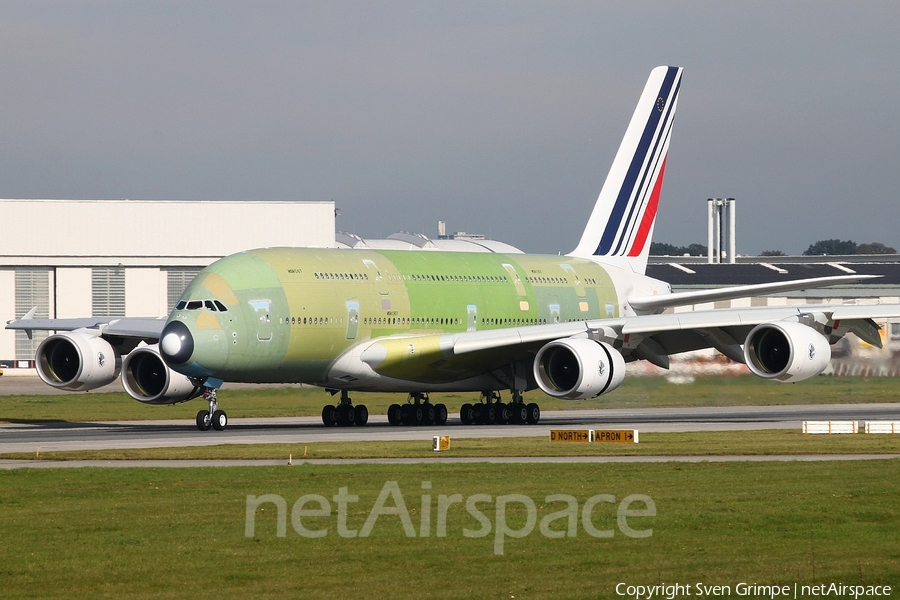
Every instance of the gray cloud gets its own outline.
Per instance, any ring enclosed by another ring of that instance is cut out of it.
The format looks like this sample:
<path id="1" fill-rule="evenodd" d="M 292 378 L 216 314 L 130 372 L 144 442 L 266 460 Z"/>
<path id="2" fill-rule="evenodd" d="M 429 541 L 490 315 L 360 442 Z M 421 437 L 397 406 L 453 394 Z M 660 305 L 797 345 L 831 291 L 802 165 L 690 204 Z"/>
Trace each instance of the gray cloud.
<path id="1" fill-rule="evenodd" d="M 437 219 L 446 219 L 450 228 L 482 232 L 534 252 L 569 251 L 576 243 L 649 70 L 659 64 L 679 64 L 686 69 L 655 239 L 680 244 L 705 240 L 705 198 L 724 195 L 738 197 L 738 246 L 744 254 L 773 248 L 798 253 L 816 239 L 835 237 L 900 245 L 895 225 L 899 218 L 896 117 L 899 12 L 891 3 L 765 2 L 742 5 L 714 2 L 650 3 L 225 2 L 73 3 L 8 2 L 0 19 L 0 75 L 5 87 L 0 102 L 0 197 L 247 199 L 334 199 L 341 210 L 338 227 L 374 238 L 402 229 L 433 234 Z"/>

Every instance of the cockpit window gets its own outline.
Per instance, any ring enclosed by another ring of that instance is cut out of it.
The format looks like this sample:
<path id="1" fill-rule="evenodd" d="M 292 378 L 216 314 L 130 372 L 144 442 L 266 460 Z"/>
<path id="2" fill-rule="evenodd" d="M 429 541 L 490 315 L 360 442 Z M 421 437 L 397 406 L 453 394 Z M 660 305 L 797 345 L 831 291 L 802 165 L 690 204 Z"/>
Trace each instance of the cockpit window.
<path id="1" fill-rule="evenodd" d="M 182 300 L 174 307 L 178 310 L 198 310 L 205 308 L 213 312 L 227 312 L 227 308 L 220 300 L 200 300 L 184 301 Z"/>

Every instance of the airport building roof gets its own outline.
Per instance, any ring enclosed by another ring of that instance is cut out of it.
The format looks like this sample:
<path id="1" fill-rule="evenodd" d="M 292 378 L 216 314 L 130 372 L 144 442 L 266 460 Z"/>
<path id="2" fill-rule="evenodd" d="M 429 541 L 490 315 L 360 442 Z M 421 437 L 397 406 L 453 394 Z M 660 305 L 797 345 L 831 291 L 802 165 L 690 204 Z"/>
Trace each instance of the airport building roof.
<path id="1" fill-rule="evenodd" d="M 437 250 L 461 252 L 488 252 L 506 254 L 522 254 L 522 250 L 508 244 L 494 240 L 478 239 L 431 239 L 423 234 L 403 232 L 394 233 L 385 239 L 365 239 L 353 233 L 338 232 L 335 237 L 337 248 L 344 248 L 388 250 Z"/>

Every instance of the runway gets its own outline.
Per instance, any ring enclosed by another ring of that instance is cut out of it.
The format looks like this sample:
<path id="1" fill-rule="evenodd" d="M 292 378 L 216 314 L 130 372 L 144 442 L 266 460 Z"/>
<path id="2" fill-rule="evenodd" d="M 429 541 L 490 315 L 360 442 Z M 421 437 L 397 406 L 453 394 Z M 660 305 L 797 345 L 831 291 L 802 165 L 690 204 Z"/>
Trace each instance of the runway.
<path id="1" fill-rule="evenodd" d="M 0 425 L 0 453 L 34 453 L 39 446 L 42 452 L 60 451 L 276 443 L 306 444 L 336 441 L 374 441 L 419 440 L 429 443 L 434 435 L 450 435 L 455 438 L 549 437 L 549 429 L 565 428 L 580 429 L 636 429 L 642 432 L 668 432 L 776 429 L 800 429 L 802 420 L 900 420 L 900 404 L 878 404 L 798 405 L 751 407 L 716 407 L 661 409 L 627 409 L 548 411 L 543 414 L 539 424 L 532 426 L 464 426 L 454 414 L 445 426 L 411 427 L 390 426 L 384 415 L 373 415 L 366 427 L 344 428 L 325 428 L 318 417 L 233 419 L 224 432 L 197 430 L 192 420 L 63 423 L 57 422 Z"/>

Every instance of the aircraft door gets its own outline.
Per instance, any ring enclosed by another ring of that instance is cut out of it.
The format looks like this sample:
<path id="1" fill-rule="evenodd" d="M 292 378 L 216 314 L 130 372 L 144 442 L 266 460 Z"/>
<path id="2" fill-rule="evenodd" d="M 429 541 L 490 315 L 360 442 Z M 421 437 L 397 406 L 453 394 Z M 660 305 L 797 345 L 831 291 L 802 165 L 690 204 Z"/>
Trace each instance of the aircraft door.
<path id="1" fill-rule="evenodd" d="M 562 264 L 561 266 L 568 276 L 572 277 L 574 281 L 577 296 L 580 298 L 586 298 L 586 292 L 583 283 L 578 275 L 572 266 L 567 264 Z"/>
<path id="2" fill-rule="evenodd" d="M 248 301 L 253 310 L 258 322 L 254 324 L 258 341 L 265 342 L 270 342 L 273 338 L 273 329 L 270 314 L 271 300 L 267 299 L 256 299 Z"/>
<path id="3" fill-rule="evenodd" d="M 347 324 L 346 339 L 351 340 L 356 338 L 358 333 L 359 319 L 359 302 L 355 300 L 346 300 Z"/>
<path id="4" fill-rule="evenodd" d="M 467 305 L 467 331 L 470 332 L 476 331 L 477 327 L 477 305 Z"/>
<path id="5" fill-rule="evenodd" d="M 389 295 L 389 289 L 385 280 L 380 270 L 374 261 L 369 259 L 363 259 L 363 262 L 366 267 L 369 277 L 375 281 L 376 287 L 380 295 L 385 296 Z"/>
<path id="6" fill-rule="evenodd" d="M 552 303 L 548 305 L 550 313 L 550 323 L 560 323 L 560 305 L 557 303 Z"/>
<path id="7" fill-rule="evenodd" d="M 515 286 L 517 293 L 520 297 L 526 296 L 526 291 L 523 283 L 521 278 L 519 274 L 516 270 L 513 265 L 504 263 L 502 264 L 503 268 L 507 271 L 511 278 Z"/>

